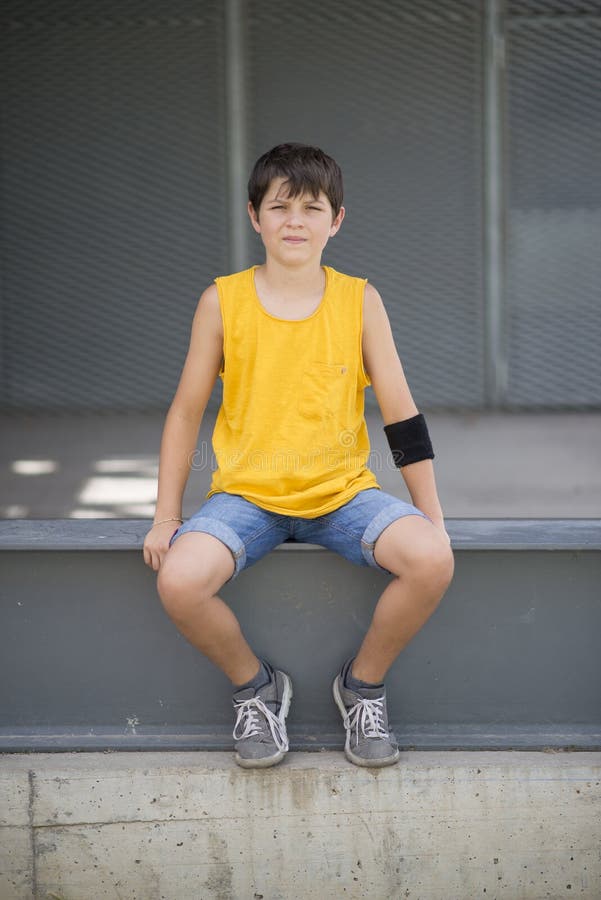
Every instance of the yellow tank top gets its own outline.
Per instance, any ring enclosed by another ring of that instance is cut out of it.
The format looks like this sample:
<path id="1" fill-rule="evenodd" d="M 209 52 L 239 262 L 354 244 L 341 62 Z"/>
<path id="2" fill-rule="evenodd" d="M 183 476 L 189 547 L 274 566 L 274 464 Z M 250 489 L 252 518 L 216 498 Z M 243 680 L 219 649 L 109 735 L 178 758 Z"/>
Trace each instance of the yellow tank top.
<path id="1" fill-rule="evenodd" d="M 311 519 L 337 509 L 365 488 L 380 488 L 373 473 L 367 468 L 370 446 L 364 415 L 364 388 L 371 383 L 363 365 L 361 346 L 363 298 L 366 279 L 350 277 L 325 266 L 326 286 L 320 305 L 310 316 L 300 320 L 285 320 L 269 313 L 261 304 L 254 285 L 254 267 L 216 280 L 224 329 L 224 360 L 220 373 L 223 383 L 223 395 L 213 434 L 213 449 L 217 465 L 207 497 L 219 492 L 236 493 L 268 511 Z"/>

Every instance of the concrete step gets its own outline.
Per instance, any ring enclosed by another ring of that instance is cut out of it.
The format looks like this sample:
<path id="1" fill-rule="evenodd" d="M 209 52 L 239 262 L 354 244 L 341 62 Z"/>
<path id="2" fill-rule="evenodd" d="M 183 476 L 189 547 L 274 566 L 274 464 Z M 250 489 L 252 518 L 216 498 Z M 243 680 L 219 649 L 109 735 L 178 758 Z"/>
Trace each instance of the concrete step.
<path id="1" fill-rule="evenodd" d="M 102 900 L 337 900 L 342 897 L 352 900 L 468 900 L 482 896 L 492 900 L 597 899 L 601 896 L 601 753 L 472 752 L 405 752 L 397 766 L 369 771 L 349 765 L 340 752 L 290 753 L 279 766 L 260 772 L 239 769 L 228 752 L 162 753 L 9 754 L 0 758 L 0 899 L 5 900 Z"/>
<path id="2" fill-rule="evenodd" d="M 155 574 L 142 563 L 141 548 L 148 520 L 0 521 L 0 750 L 224 750 L 232 748 L 231 688 L 225 677 L 187 643 L 164 613 L 156 594 Z M 390 721 L 404 749 L 527 749 L 560 748 L 601 749 L 601 656 L 597 647 L 601 625 L 601 520 L 450 520 L 448 526 L 456 556 L 455 578 L 438 611 L 394 664 L 387 679 Z M 288 722 L 292 750 L 340 747 L 341 721 L 331 695 L 331 683 L 344 658 L 355 652 L 370 622 L 375 602 L 390 578 L 382 572 L 355 566 L 318 545 L 285 543 L 222 590 L 255 650 L 292 675 L 295 694 Z"/>

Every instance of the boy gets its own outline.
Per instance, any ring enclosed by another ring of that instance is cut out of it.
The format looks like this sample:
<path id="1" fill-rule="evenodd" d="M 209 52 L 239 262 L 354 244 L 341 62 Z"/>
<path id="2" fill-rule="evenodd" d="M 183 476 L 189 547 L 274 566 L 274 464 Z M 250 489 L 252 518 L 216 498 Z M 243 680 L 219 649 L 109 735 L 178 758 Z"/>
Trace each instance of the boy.
<path id="1" fill-rule="evenodd" d="M 345 755 L 357 766 L 382 766 L 396 763 L 400 752 L 388 724 L 384 679 L 390 665 L 435 610 L 453 575 L 453 558 L 435 485 L 432 449 L 424 419 L 411 397 L 381 298 L 367 280 L 347 276 L 321 264 L 322 250 L 343 222 L 342 177 L 337 162 L 315 147 L 284 143 L 259 158 L 250 176 L 248 214 L 265 247 L 265 263 L 219 279 L 202 294 L 193 321 L 189 349 L 177 391 L 166 417 L 161 445 L 156 516 L 144 543 L 144 561 L 158 573 L 157 587 L 166 611 L 186 638 L 224 672 L 234 685 L 236 763 L 246 768 L 278 764 L 289 748 L 285 722 L 293 692 L 289 676 L 253 654 L 231 609 L 217 595 L 219 588 L 289 537 L 329 547 L 357 564 L 374 566 L 394 576 L 378 600 L 370 627 L 355 657 L 346 661 L 334 680 L 333 693 L 346 730 Z M 181 501 L 206 404 L 218 375 L 223 379 L 223 398 L 212 437 L 217 466 L 205 503 L 185 524 L 181 517 Z M 414 506 L 382 491 L 367 465 L 369 442 L 364 415 L 364 387 L 373 385 L 393 455 L 409 489 Z"/>

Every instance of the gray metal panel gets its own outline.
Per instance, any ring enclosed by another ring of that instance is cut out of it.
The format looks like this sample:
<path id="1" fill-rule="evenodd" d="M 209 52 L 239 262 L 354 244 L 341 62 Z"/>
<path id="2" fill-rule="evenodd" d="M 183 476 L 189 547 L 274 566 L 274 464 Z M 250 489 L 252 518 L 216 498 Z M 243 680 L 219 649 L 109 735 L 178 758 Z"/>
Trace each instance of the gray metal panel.
<path id="1" fill-rule="evenodd" d="M 481 257 L 481 144 L 480 121 L 482 65 L 481 5 L 465 0 L 390 3 L 306 0 L 303 4 L 283 4 L 271 0 L 249 1 L 248 6 L 249 128 L 251 159 L 275 144 L 289 139 L 319 144 L 339 160 L 345 176 L 347 217 L 340 232 L 326 250 L 324 261 L 352 274 L 369 277 L 383 295 L 412 388 L 419 404 L 477 406 L 483 402 L 483 327 Z M 260 244 L 256 240 L 253 261 L 262 256 Z"/>
<path id="2" fill-rule="evenodd" d="M 600 3 L 558 2 L 526 2 L 511 4 L 508 35 L 509 113 L 508 319 L 509 379 L 507 402 L 511 405 L 558 407 L 599 406 L 601 400 L 601 126 L 601 7 Z"/>
<path id="3" fill-rule="evenodd" d="M 599 654 L 601 556 L 600 521 L 570 522 L 485 522 L 478 541 L 479 522 L 451 521 L 448 526 L 453 542 L 472 549 L 456 549 L 456 576 L 439 610 L 394 665 L 387 680 L 391 718 L 404 746 L 437 747 L 601 746 L 601 658 Z M 147 523 L 129 522 L 78 523 L 85 538 L 100 547 L 99 534 L 114 537 L 121 550 L 3 550 L 0 604 L 0 749 L 231 747 L 232 716 L 230 686 L 222 674 L 188 644 L 165 615 L 156 594 L 155 575 L 141 561 L 140 540 Z M 369 623 L 374 604 L 389 579 L 381 572 L 355 566 L 321 547 L 284 545 L 219 592 L 232 607 L 254 649 L 290 672 L 296 689 L 289 722 L 293 749 L 342 745 L 342 727 L 331 696 L 331 681 L 341 661 L 356 649 Z M 62 524 L 39 530 L 58 546 Z M 63 523 L 65 545 L 73 541 L 72 523 Z M 548 550 L 561 545 L 591 549 Z"/>
<path id="4" fill-rule="evenodd" d="M 246 83 L 230 54 L 230 101 L 248 91 L 247 117 L 235 133 L 235 104 L 226 126 L 224 5 L 215 0 L 107 0 L 100 9 L 88 0 L 10 0 L 3 4 L 0 34 L 2 57 L 2 207 L 3 281 L 0 403 L 11 408 L 91 409 L 164 407 L 176 386 L 197 296 L 215 274 L 228 270 L 228 250 L 242 257 L 242 239 L 229 248 L 227 195 L 245 176 L 239 170 L 248 125 L 247 165 L 269 145 L 288 138 L 320 143 L 340 160 L 345 171 L 349 214 L 325 261 L 370 279 L 382 290 L 415 397 L 421 406 L 481 406 L 484 402 L 484 329 L 481 243 L 483 5 L 475 0 L 342 2 L 290 4 L 251 0 L 242 5 L 249 22 L 236 30 L 250 62 Z M 509 373 L 505 402 L 514 406 L 599 406 L 601 399 L 601 217 L 600 120 L 601 3 L 597 0 L 509 0 L 508 8 L 509 180 L 507 310 L 495 309 L 507 331 L 494 334 L 500 357 L 507 350 Z M 147 363 L 160 353 L 161 371 L 149 378 Z"/>
<path id="5" fill-rule="evenodd" d="M 20 408 L 159 408 L 171 399 L 185 354 L 192 314 L 201 291 L 226 265 L 225 143 L 222 62 L 222 5 L 215 0 L 176 2 L 96 5 L 90 2 L 12 3 L 3 12 L 2 46 L 4 62 L 2 220 L 5 387 L 4 406 Z"/>

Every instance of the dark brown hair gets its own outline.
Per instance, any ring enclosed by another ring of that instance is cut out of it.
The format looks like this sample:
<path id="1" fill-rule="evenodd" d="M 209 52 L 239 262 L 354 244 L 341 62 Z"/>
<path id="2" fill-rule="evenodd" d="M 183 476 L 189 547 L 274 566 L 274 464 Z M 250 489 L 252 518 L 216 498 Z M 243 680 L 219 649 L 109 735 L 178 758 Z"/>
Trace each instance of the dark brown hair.
<path id="1" fill-rule="evenodd" d="M 338 213 L 343 201 L 343 190 L 342 173 L 336 161 L 318 148 L 298 143 L 285 143 L 275 147 L 261 156 L 254 165 L 248 184 L 248 197 L 257 214 L 262 201 L 271 183 L 275 178 L 282 177 L 286 182 L 288 196 L 293 198 L 308 193 L 317 198 L 322 191 L 327 197 L 332 207 L 334 218 Z"/>

